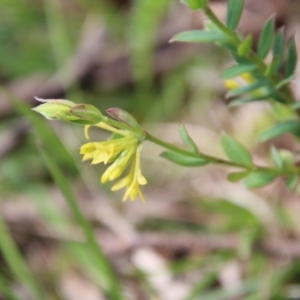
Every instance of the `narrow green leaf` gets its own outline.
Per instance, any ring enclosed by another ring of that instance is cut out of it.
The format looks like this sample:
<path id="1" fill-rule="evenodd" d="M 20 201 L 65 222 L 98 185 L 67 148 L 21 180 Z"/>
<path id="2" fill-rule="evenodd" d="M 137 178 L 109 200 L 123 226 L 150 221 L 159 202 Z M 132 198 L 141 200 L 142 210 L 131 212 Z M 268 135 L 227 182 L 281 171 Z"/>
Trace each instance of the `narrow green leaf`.
<path id="1" fill-rule="evenodd" d="M 234 100 L 230 102 L 229 107 L 233 107 L 238 106 L 242 104 L 258 101 L 263 101 L 271 98 L 275 95 L 272 93 L 265 93 L 267 94 L 263 94 L 256 96 L 252 96 L 239 98 Z"/>
<path id="2" fill-rule="evenodd" d="M 223 42 L 227 41 L 227 37 L 223 34 L 220 32 L 201 30 L 193 30 L 189 31 L 185 31 L 175 35 L 170 41 L 171 42 L 193 42 L 202 43 L 219 42 Z"/>
<path id="3" fill-rule="evenodd" d="M 244 181 L 245 186 L 249 188 L 257 188 L 262 187 L 272 182 L 276 179 L 277 175 L 273 173 L 269 172 L 260 171 L 256 171 L 247 176 Z"/>
<path id="4" fill-rule="evenodd" d="M 203 9 L 207 6 L 208 2 L 208 0 L 188 0 L 189 5 L 192 10 Z"/>
<path id="5" fill-rule="evenodd" d="M 281 169 L 283 168 L 284 164 L 280 155 L 277 149 L 273 146 L 271 148 L 271 155 L 272 159 L 277 167 Z"/>
<path id="6" fill-rule="evenodd" d="M 287 121 L 282 123 L 276 124 L 273 126 L 265 130 L 259 135 L 259 139 L 262 141 L 266 141 L 276 137 L 280 135 L 288 132 L 296 136 L 300 137 L 300 122 L 297 120 L 290 120 L 292 121 Z"/>
<path id="7" fill-rule="evenodd" d="M 266 70 L 265 74 L 268 78 L 268 76 L 276 74 L 278 71 L 278 66 L 280 61 L 280 57 L 278 56 L 274 56 L 276 57 L 273 57 L 272 61 L 268 66 Z"/>
<path id="8" fill-rule="evenodd" d="M 289 190 L 293 190 L 296 186 L 298 181 L 298 176 L 296 175 L 290 175 L 287 179 L 286 185 Z"/>
<path id="9" fill-rule="evenodd" d="M 255 65 L 243 64 L 238 64 L 240 65 L 235 65 L 225 70 L 221 73 L 220 78 L 225 79 L 236 77 L 244 73 L 247 73 L 252 71 L 256 69 L 256 67 Z"/>
<path id="10" fill-rule="evenodd" d="M 292 75 L 288 77 L 278 83 L 275 87 L 275 89 L 279 90 L 281 88 L 284 86 L 288 85 L 294 78 L 294 76 Z"/>
<path id="11" fill-rule="evenodd" d="M 179 127 L 179 132 L 182 139 L 186 146 L 192 151 L 196 154 L 200 153 L 199 152 L 198 149 L 196 145 L 188 133 L 184 125 L 182 123 Z"/>
<path id="12" fill-rule="evenodd" d="M 289 43 L 288 46 L 288 54 L 286 66 L 285 75 L 286 78 L 293 76 L 296 67 L 297 61 L 297 51 L 296 47 L 295 40 L 296 39 L 292 38 Z"/>
<path id="13" fill-rule="evenodd" d="M 221 141 L 222 147 L 225 153 L 230 160 L 237 163 L 247 166 L 252 166 L 252 158 L 249 152 L 240 143 L 230 136 L 226 134 L 223 134 L 222 137 Z"/>
<path id="14" fill-rule="evenodd" d="M 268 21 L 267 21 L 263 29 L 259 39 L 258 46 L 258 55 L 262 58 L 264 59 L 267 55 L 270 50 L 271 49 L 274 38 L 274 19 L 273 17 Z"/>
<path id="15" fill-rule="evenodd" d="M 17 297 L 15 294 L 14 290 L 9 282 L 4 276 L 3 274 L 0 274 L 0 292 L 3 297 L 8 300 L 19 300 L 22 298 Z"/>
<path id="16" fill-rule="evenodd" d="M 283 31 L 281 30 L 279 31 L 278 31 L 275 37 L 274 43 L 273 46 L 273 56 L 278 58 L 277 63 L 275 70 L 276 71 L 278 71 L 280 68 L 282 64 L 284 57 L 284 40 Z"/>
<path id="17" fill-rule="evenodd" d="M 253 37 L 254 36 L 250 35 L 238 46 L 238 54 L 241 56 L 248 56 L 249 53 L 251 49 L 253 42 Z"/>
<path id="18" fill-rule="evenodd" d="M 242 14 L 244 3 L 244 1 L 242 0 L 229 0 L 228 3 L 227 15 L 227 19 L 226 22 L 229 29 L 234 30 L 235 30 L 240 20 Z"/>
<path id="19" fill-rule="evenodd" d="M 186 166 L 193 167 L 202 166 L 206 165 L 210 163 L 211 162 L 207 160 L 199 157 L 188 156 L 181 154 L 179 154 L 173 151 L 166 151 L 159 155 L 174 163 L 182 166 Z"/>
<path id="20" fill-rule="evenodd" d="M 246 177 L 249 173 L 249 171 L 242 171 L 244 172 L 240 172 L 230 173 L 228 176 L 228 180 L 232 182 L 237 182 Z"/>
<path id="21" fill-rule="evenodd" d="M 229 91 L 227 95 L 229 97 L 236 96 L 247 93 L 253 92 L 263 87 L 268 87 L 268 83 L 267 82 L 262 80 L 262 81 L 255 82 L 251 84 Z"/>

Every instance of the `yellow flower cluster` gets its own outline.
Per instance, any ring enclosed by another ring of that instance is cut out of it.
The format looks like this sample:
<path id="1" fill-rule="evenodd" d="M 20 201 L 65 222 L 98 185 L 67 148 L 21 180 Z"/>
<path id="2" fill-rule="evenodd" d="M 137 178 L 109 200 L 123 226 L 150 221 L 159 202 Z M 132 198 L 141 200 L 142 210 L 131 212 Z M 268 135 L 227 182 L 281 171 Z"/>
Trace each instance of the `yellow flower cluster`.
<path id="1" fill-rule="evenodd" d="M 253 83 L 256 80 L 248 73 L 243 73 L 239 78 L 231 79 L 226 79 L 224 83 L 227 89 L 232 90 L 236 89 L 242 86 Z"/>
<path id="2" fill-rule="evenodd" d="M 123 202 L 128 199 L 135 200 L 138 195 L 145 202 L 145 198 L 140 189 L 140 185 L 145 185 L 147 182 L 141 171 L 140 160 L 142 145 L 140 141 L 133 132 L 128 131 L 115 128 L 101 121 L 99 124 L 93 125 L 109 131 L 116 134 L 117 138 L 113 138 L 106 141 L 98 142 L 90 142 L 85 144 L 80 148 L 80 152 L 83 156 L 83 160 L 92 160 L 92 164 L 104 163 L 105 164 L 110 164 L 109 166 L 103 174 L 101 178 L 101 183 L 105 183 L 108 181 L 112 181 L 120 177 L 126 170 L 128 174 L 112 186 L 111 190 L 115 191 L 126 187 L 126 191 L 123 198 Z M 87 139 L 89 139 L 88 132 L 90 125 L 85 127 L 85 134 Z"/>

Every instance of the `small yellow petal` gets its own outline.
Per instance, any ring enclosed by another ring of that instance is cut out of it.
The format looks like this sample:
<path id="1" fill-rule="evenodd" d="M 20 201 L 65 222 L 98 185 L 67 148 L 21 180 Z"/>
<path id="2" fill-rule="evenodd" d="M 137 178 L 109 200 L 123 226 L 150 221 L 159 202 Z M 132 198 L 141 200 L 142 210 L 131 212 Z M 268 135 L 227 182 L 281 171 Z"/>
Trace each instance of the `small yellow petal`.
<path id="1" fill-rule="evenodd" d="M 140 173 L 138 176 L 137 180 L 140 185 L 144 185 L 147 184 L 147 181 L 145 177 Z"/>
<path id="2" fill-rule="evenodd" d="M 142 192 L 141 191 L 140 189 L 139 191 L 139 195 L 141 199 L 144 203 L 146 202 L 145 198 Z"/>
<path id="3" fill-rule="evenodd" d="M 114 191 L 120 190 L 121 189 L 125 187 L 126 187 L 126 186 L 128 183 L 128 177 L 125 177 L 123 178 L 116 183 L 116 184 L 112 186 L 111 190 Z"/>
<path id="4" fill-rule="evenodd" d="M 241 76 L 247 83 L 251 83 L 254 82 L 254 78 L 248 73 L 245 73 L 241 74 Z"/>
<path id="5" fill-rule="evenodd" d="M 227 88 L 231 90 L 237 89 L 240 85 L 239 84 L 236 80 L 232 79 L 227 79 L 229 80 L 225 80 L 224 83 L 226 87 Z"/>
<path id="6" fill-rule="evenodd" d="M 104 162 L 106 156 L 105 153 L 100 151 L 96 151 L 96 152 L 93 157 L 94 157 L 94 158 L 91 164 L 98 164 Z"/>
<path id="7" fill-rule="evenodd" d="M 91 159 L 94 157 L 94 153 L 87 153 L 89 154 L 85 154 L 82 159 L 84 161 Z"/>
<path id="8" fill-rule="evenodd" d="M 80 148 L 80 154 L 87 154 L 95 151 L 96 150 L 95 143 L 87 143 L 83 145 Z"/>

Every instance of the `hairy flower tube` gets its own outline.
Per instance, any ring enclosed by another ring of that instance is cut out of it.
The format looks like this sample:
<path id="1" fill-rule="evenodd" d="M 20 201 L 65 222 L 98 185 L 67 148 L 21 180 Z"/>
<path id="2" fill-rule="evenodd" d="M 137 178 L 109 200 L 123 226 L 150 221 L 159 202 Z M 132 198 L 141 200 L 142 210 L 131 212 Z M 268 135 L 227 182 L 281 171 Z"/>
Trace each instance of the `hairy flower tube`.
<path id="1" fill-rule="evenodd" d="M 140 160 L 142 147 L 142 143 L 135 133 L 128 130 L 118 129 L 103 122 L 101 122 L 95 125 L 89 125 L 85 127 L 85 134 L 87 139 L 89 139 L 88 131 L 91 126 L 96 126 L 111 132 L 114 133 L 109 140 L 98 142 L 91 142 L 81 145 L 80 152 L 83 156 L 83 161 L 92 160 L 92 164 L 104 163 L 105 165 L 110 164 L 101 177 L 101 183 L 105 183 L 109 181 L 119 180 L 112 186 L 111 190 L 116 191 L 126 187 L 126 191 L 122 200 L 125 201 L 129 198 L 134 201 L 139 196 L 145 202 L 145 198 L 140 189 L 140 185 L 144 185 L 148 182 L 142 174 Z M 124 174 L 126 175 L 119 179 L 123 174 Z"/>

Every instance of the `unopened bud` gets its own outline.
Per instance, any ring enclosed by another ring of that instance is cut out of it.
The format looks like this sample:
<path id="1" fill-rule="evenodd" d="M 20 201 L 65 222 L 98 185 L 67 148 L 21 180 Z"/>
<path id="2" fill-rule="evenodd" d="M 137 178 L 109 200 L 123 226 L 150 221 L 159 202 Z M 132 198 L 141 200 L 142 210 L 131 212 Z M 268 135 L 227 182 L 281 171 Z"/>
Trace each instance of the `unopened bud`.
<path id="1" fill-rule="evenodd" d="M 114 107 L 115 108 L 110 108 L 106 110 L 107 112 L 107 113 L 120 122 L 121 122 L 127 125 L 131 128 L 138 134 L 143 135 L 143 130 L 142 128 L 132 115 L 122 109 Z"/>
<path id="2" fill-rule="evenodd" d="M 61 120 L 68 121 L 73 123 L 85 125 L 89 125 L 96 124 L 102 121 L 103 117 L 100 111 L 95 107 L 91 105 L 87 104 L 77 104 L 72 102 L 68 100 L 58 99 L 47 99 L 35 98 L 39 101 L 44 103 L 33 109 L 35 111 L 41 114 L 46 118 L 52 120 Z"/>
<path id="3" fill-rule="evenodd" d="M 37 101 L 44 102 L 44 103 L 32 109 L 35 111 L 41 114 L 46 118 L 52 120 L 66 120 L 75 119 L 75 117 L 70 113 L 70 109 L 76 104 L 68 100 L 58 99 L 43 99 L 35 97 Z"/>

